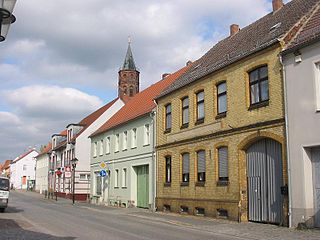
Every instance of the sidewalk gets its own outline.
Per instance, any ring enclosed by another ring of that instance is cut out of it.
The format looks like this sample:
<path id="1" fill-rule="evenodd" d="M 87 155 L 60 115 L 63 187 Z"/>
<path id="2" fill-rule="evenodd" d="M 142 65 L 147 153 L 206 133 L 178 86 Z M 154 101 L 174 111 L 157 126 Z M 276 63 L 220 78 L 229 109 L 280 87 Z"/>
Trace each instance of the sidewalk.
<path id="1" fill-rule="evenodd" d="M 320 229 L 300 230 L 286 228 L 268 224 L 264 224 L 248 222 L 239 223 L 231 221 L 211 218 L 207 217 L 201 217 L 189 215 L 182 215 L 173 213 L 153 212 L 147 209 L 135 208 L 124 208 L 107 206 L 90 204 L 91 203 L 76 202 L 74 207 L 84 208 L 88 210 L 105 214 L 116 214 L 129 216 L 133 218 L 141 218 L 166 224 L 187 227 L 197 230 L 217 233 L 220 235 L 232 236 L 234 239 L 241 238 L 256 240 L 290 240 L 294 239 L 303 240 L 313 240 L 320 239 Z M 23 192 L 26 194 L 31 194 L 35 197 L 43 198 L 45 200 L 54 204 L 73 204 L 71 199 L 58 198 L 58 202 L 53 199 L 45 199 L 44 196 L 33 192 Z"/>

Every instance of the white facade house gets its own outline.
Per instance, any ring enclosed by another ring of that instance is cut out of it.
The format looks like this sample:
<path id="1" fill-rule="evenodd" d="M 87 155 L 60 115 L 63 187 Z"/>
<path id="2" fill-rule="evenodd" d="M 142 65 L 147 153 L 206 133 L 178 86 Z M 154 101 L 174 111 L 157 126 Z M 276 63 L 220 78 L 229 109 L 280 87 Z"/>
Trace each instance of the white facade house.
<path id="1" fill-rule="evenodd" d="M 41 194 L 44 194 L 45 191 L 48 190 L 48 177 L 49 165 L 49 161 L 50 157 L 49 152 L 51 149 L 51 143 L 49 143 L 36 158 L 36 173 L 35 186 L 35 190 Z"/>
<path id="2" fill-rule="evenodd" d="M 302 225 L 309 227 L 320 227 L 320 34 L 319 21 L 320 11 L 319 8 L 311 16 L 309 20 L 288 49 L 284 51 L 282 58 L 284 67 L 286 98 L 286 115 L 287 131 L 289 188 L 290 206 L 289 205 L 290 226 L 295 227 Z"/>
<path id="3" fill-rule="evenodd" d="M 10 167 L 11 174 L 10 181 L 11 185 L 16 189 L 25 189 L 32 188 L 34 187 L 35 177 L 35 172 L 36 162 L 35 158 L 38 154 L 38 152 L 34 149 L 30 149 L 30 150 L 13 160 Z"/>

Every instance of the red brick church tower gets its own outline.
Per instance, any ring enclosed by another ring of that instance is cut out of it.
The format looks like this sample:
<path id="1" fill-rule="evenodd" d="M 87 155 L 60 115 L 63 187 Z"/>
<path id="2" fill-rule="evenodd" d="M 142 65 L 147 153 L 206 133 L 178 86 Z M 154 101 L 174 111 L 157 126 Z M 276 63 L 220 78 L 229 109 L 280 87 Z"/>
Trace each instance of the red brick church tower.
<path id="1" fill-rule="evenodd" d="M 128 46 L 128 47 L 123 66 L 122 67 L 118 72 L 119 76 L 118 89 L 118 97 L 122 98 L 125 94 L 126 95 L 130 97 L 134 96 L 135 94 L 139 92 L 139 73 L 140 73 L 137 69 L 134 62 L 133 55 L 131 49 L 131 43 L 129 39 Z"/>

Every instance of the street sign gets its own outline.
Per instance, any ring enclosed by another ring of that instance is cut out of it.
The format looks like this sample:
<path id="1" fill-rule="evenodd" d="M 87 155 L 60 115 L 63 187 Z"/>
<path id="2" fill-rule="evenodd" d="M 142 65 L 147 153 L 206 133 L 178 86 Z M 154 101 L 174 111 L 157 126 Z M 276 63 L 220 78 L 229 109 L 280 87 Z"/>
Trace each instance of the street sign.
<path id="1" fill-rule="evenodd" d="M 102 162 L 99 164 L 101 170 L 102 169 L 106 169 L 107 168 L 107 164 L 104 162 Z"/>
<path id="2" fill-rule="evenodd" d="M 107 176 L 107 174 L 106 170 L 101 170 L 99 174 L 102 178 L 103 177 Z"/>

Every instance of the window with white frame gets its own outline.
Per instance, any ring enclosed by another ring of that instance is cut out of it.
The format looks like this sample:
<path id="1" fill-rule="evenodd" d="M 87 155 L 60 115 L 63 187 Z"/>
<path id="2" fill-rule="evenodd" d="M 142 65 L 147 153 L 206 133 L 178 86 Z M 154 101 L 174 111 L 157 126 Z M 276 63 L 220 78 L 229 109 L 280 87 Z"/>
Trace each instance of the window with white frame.
<path id="1" fill-rule="evenodd" d="M 316 105 L 317 111 L 320 111 L 320 62 L 319 62 L 317 63 L 316 64 L 316 74 L 315 78 L 316 82 L 315 81 L 316 95 Z"/>
<path id="2" fill-rule="evenodd" d="M 106 154 L 109 154 L 110 152 L 110 137 L 107 137 L 106 140 Z"/>
<path id="3" fill-rule="evenodd" d="M 119 187 L 119 171 L 117 168 L 115 171 L 115 180 L 114 187 L 117 188 Z"/>
<path id="4" fill-rule="evenodd" d="M 101 179 L 102 181 L 100 174 L 99 176 L 99 172 L 95 172 L 95 191 L 96 189 L 95 194 L 99 196 L 100 196 L 102 192 L 102 183 Z"/>
<path id="5" fill-rule="evenodd" d="M 124 168 L 122 170 L 122 186 L 123 188 L 127 187 L 127 170 L 128 169 Z"/>
<path id="6" fill-rule="evenodd" d="M 27 169 L 27 165 L 23 165 L 23 170 L 26 171 Z"/>
<path id="7" fill-rule="evenodd" d="M 132 129 L 131 140 L 131 148 L 133 148 L 137 147 L 137 129 L 135 128 Z"/>
<path id="8" fill-rule="evenodd" d="M 96 157 L 97 155 L 97 142 L 94 142 L 93 151 L 93 157 Z"/>
<path id="9" fill-rule="evenodd" d="M 100 140 L 100 149 L 99 154 L 100 156 L 103 155 L 103 140 Z"/>
<path id="10" fill-rule="evenodd" d="M 116 134 L 115 137 L 116 138 L 115 141 L 115 152 L 118 152 L 119 150 L 119 134 Z"/>
<path id="11" fill-rule="evenodd" d="M 144 145 L 149 145 L 150 143 L 150 126 L 151 125 L 147 124 L 144 126 Z"/>
<path id="12" fill-rule="evenodd" d="M 127 137 L 127 131 L 124 131 L 123 134 L 123 150 L 126 150 L 127 148 L 127 139 L 128 135 Z"/>

